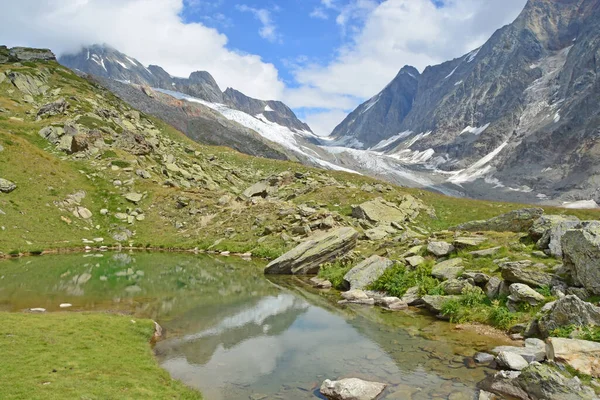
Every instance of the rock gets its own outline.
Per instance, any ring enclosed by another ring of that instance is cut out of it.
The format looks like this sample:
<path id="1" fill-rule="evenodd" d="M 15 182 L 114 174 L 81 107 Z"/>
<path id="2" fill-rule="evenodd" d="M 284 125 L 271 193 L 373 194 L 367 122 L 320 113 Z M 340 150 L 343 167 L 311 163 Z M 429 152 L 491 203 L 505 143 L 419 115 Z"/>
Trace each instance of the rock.
<path id="1" fill-rule="evenodd" d="M 442 308 L 444 304 L 448 301 L 452 300 L 456 300 L 460 298 L 459 296 L 451 296 L 429 295 L 424 295 L 421 299 L 425 307 L 431 312 L 435 314 L 441 313 Z"/>
<path id="2" fill-rule="evenodd" d="M 89 219 L 93 216 L 91 211 L 88 209 L 84 207 L 78 207 L 74 210 L 73 214 L 77 217 L 83 219 Z"/>
<path id="3" fill-rule="evenodd" d="M 145 170 L 141 169 L 137 169 L 135 174 L 144 179 L 151 179 L 152 177 L 152 175 L 148 172 Z"/>
<path id="4" fill-rule="evenodd" d="M 13 71 L 6 74 L 16 88 L 24 94 L 32 96 L 38 96 L 46 93 L 48 86 L 46 86 L 45 78 L 35 75 L 26 74 L 18 72 Z"/>
<path id="5" fill-rule="evenodd" d="M 599 399 L 591 388 L 582 384 L 578 377 L 569 378 L 565 376 L 548 364 L 541 364 L 535 361 L 522 371 L 516 380 L 518 385 L 525 390 L 531 399 L 584 400 Z"/>
<path id="6" fill-rule="evenodd" d="M 462 279 L 468 280 L 472 280 L 472 282 L 476 284 L 475 285 L 483 287 L 487 284 L 491 277 L 487 275 L 478 271 L 465 271 L 461 276 Z"/>
<path id="7" fill-rule="evenodd" d="M 412 257 L 408 257 L 404 260 L 412 267 L 416 267 L 424 263 L 425 261 L 425 259 L 421 256 L 410 256 Z"/>
<path id="8" fill-rule="evenodd" d="M 391 303 L 385 306 L 384 307 L 392 311 L 395 311 L 404 310 L 408 308 L 408 304 L 407 303 L 400 300 Z"/>
<path id="9" fill-rule="evenodd" d="M 9 193 L 13 191 L 17 188 L 16 184 L 6 179 L 0 178 L 0 192 L 5 193 Z"/>
<path id="10" fill-rule="evenodd" d="M 402 296 L 401 301 L 404 302 L 410 306 L 416 305 L 416 304 L 420 303 L 421 299 L 421 297 L 419 294 L 420 291 L 418 286 L 416 286 L 408 289 L 404 295 Z"/>
<path id="11" fill-rule="evenodd" d="M 420 253 L 423 248 L 423 246 L 421 245 L 417 245 L 412 247 L 401 256 L 405 258 L 420 254 Z"/>
<path id="12" fill-rule="evenodd" d="M 357 289 L 365 289 L 379 278 L 388 269 L 394 265 L 393 261 L 377 255 L 373 255 L 360 263 L 354 267 L 344 275 L 344 282 L 346 286 L 352 290 Z"/>
<path id="13" fill-rule="evenodd" d="M 389 231 L 388 233 L 385 229 L 379 228 L 371 228 L 373 229 L 369 229 L 364 232 L 366 237 L 370 240 L 376 241 L 379 240 L 383 239 L 389 235 Z"/>
<path id="14" fill-rule="evenodd" d="M 480 245 L 486 241 L 487 241 L 487 238 L 482 236 L 479 236 L 475 237 L 459 237 L 455 238 L 453 243 L 456 248 L 460 248 L 475 247 Z"/>
<path id="15" fill-rule="evenodd" d="M 473 221 L 462 224 L 450 229 L 450 230 L 461 231 L 487 231 L 510 232 L 528 232 L 535 222 L 543 213 L 543 209 L 539 208 L 528 208 L 524 209 L 512 211 L 490 219 L 486 220 Z"/>
<path id="16" fill-rule="evenodd" d="M 366 381 L 356 378 L 347 378 L 337 381 L 333 381 L 326 379 L 322 384 L 320 388 L 320 393 L 329 398 L 335 400 L 374 400 L 381 394 L 386 387 L 386 384 L 375 382 Z"/>
<path id="17" fill-rule="evenodd" d="M 251 186 L 244 191 L 242 195 L 246 198 L 261 197 L 265 198 L 269 195 L 274 193 L 276 189 L 270 185 L 268 181 L 260 181 Z"/>
<path id="18" fill-rule="evenodd" d="M 527 367 L 529 364 L 522 356 L 513 352 L 508 352 L 504 351 L 500 352 L 496 358 L 496 362 L 500 367 L 505 368 L 512 370 L 520 371 Z"/>
<path id="19" fill-rule="evenodd" d="M 14 60 L 21 61 L 53 61 L 57 59 L 50 49 L 42 49 L 22 47 L 14 47 L 9 50 L 10 57 Z"/>
<path id="20" fill-rule="evenodd" d="M 481 352 L 477 352 L 479 353 L 476 353 L 474 357 L 473 357 L 476 362 L 481 364 L 488 363 L 492 362 L 495 358 L 492 354 Z"/>
<path id="21" fill-rule="evenodd" d="M 450 259 L 437 264 L 433 267 L 431 275 L 436 278 L 443 280 L 454 279 L 458 277 L 462 273 L 464 269 L 462 265 L 464 261 L 460 258 L 456 258 L 454 259 Z"/>
<path id="22" fill-rule="evenodd" d="M 538 239 L 536 245 L 539 249 L 544 250 L 548 249 L 550 254 L 556 257 L 562 257 L 562 249 L 561 240 L 567 230 L 577 228 L 580 224 L 580 220 L 576 217 L 572 216 L 550 215 L 543 215 L 536 221 L 530 230 L 530 234 L 533 238 Z"/>
<path id="23" fill-rule="evenodd" d="M 362 290 L 354 289 L 356 290 L 351 290 L 346 292 L 342 292 L 341 295 L 343 299 L 350 301 L 356 301 L 365 300 L 369 299 L 369 296 Z"/>
<path id="24" fill-rule="evenodd" d="M 151 153 L 154 147 L 143 135 L 125 130 L 119 135 L 118 139 L 115 143 L 116 146 L 130 153 L 130 154 L 139 156 L 143 155 L 147 155 Z"/>
<path id="25" fill-rule="evenodd" d="M 487 284 L 485 285 L 484 290 L 484 291 L 489 299 L 494 299 L 498 297 L 499 295 L 500 286 L 501 286 L 503 281 L 500 279 L 496 277 L 491 277 Z"/>
<path id="26" fill-rule="evenodd" d="M 567 231 L 562 238 L 562 243 L 563 259 L 565 267 L 569 268 L 573 279 L 576 283 L 584 287 L 593 294 L 600 295 L 600 253 L 600 222 L 593 222 L 583 223 L 582 229 L 576 229 Z"/>
<path id="27" fill-rule="evenodd" d="M 493 248 L 481 250 L 473 251 L 468 254 L 472 255 L 474 258 L 491 257 L 492 257 L 499 253 L 502 248 L 503 247 L 493 247 Z"/>
<path id="28" fill-rule="evenodd" d="M 508 282 L 515 283 L 523 283 L 535 287 L 550 286 L 553 278 L 550 274 L 531 268 L 531 261 L 525 261 L 523 262 L 509 262 L 501 263 L 500 267 L 502 270 L 502 278 Z"/>
<path id="29" fill-rule="evenodd" d="M 547 359 L 566 364 L 573 368 L 579 372 L 596 378 L 600 377 L 600 343 L 582 340 L 558 338 L 549 338 L 547 341 Z"/>
<path id="30" fill-rule="evenodd" d="M 332 283 L 328 280 L 323 279 L 316 277 L 314 277 L 310 279 L 310 284 L 311 282 L 312 286 L 320 289 L 328 289 L 332 287 Z"/>
<path id="31" fill-rule="evenodd" d="M 30 312 L 41 313 L 46 312 L 46 309 L 44 308 L 30 308 L 29 310 Z"/>
<path id="32" fill-rule="evenodd" d="M 494 348 L 491 352 L 495 354 L 499 354 L 502 352 L 508 352 L 517 354 L 523 358 L 529 363 L 536 361 L 540 362 L 546 359 L 546 350 L 545 345 L 543 341 L 538 342 L 526 342 L 525 347 L 511 346 L 498 346 Z"/>
<path id="33" fill-rule="evenodd" d="M 478 396 L 477 400 L 499 400 L 499 398 L 494 394 L 493 393 L 482 390 L 481 390 L 478 395 Z"/>
<path id="34" fill-rule="evenodd" d="M 537 305 L 545 301 L 545 297 L 531 288 L 527 285 L 519 283 L 515 283 L 510 285 L 509 290 L 510 291 L 509 300 L 516 303 L 524 302 L 529 304 L 533 306 Z"/>
<path id="35" fill-rule="evenodd" d="M 310 238 L 285 254 L 268 264 L 265 270 L 265 274 L 315 274 L 319 271 L 320 265 L 324 263 L 346 254 L 357 245 L 358 232 L 352 228 L 348 227 L 344 227 L 335 230 L 318 234 Z"/>
<path id="36" fill-rule="evenodd" d="M 571 325 L 580 327 L 585 326 L 596 326 L 600 325 L 600 308 L 590 303 L 584 301 L 573 295 L 568 295 L 556 301 L 547 312 L 538 319 L 538 324 L 540 332 L 543 337 L 548 337 L 555 329 Z"/>
<path id="37" fill-rule="evenodd" d="M 124 195 L 125 199 L 135 204 L 139 203 L 143 198 L 143 194 L 139 193 L 131 192 Z"/>
<path id="38" fill-rule="evenodd" d="M 63 97 L 55 101 L 44 105 L 38 110 L 37 115 L 38 119 L 42 117 L 48 116 L 52 116 L 65 113 L 69 107 L 69 105 Z"/>
<path id="39" fill-rule="evenodd" d="M 363 203 L 360 205 L 353 208 L 352 213 L 352 217 L 359 219 L 366 220 L 375 224 L 381 223 L 404 222 L 408 220 L 413 216 L 416 211 L 418 215 L 418 208 L 415 210 L 412 206 L 403 208 L 393 203 L 385 201 L 383 198 L 376 198 L 376 199 Z"/>
<path id="40" fill-rule="evenodd" d="M 474 287 L 471 284 L 465 280 L 449 279 L 440 285 L 446 295 L 458 295 L 462 294 L 463 290 Z"/>
<path id="41" fill-rule="evenodd" d="M 584 301 L 590 297 L 590 293 L 584 288 L 568 287 L 566 291 L 565 295 L 574 295 Z"/>
<path id="42" fill-rule="evenodd" d="M 442 257 L 447 256 L 454 251 L 454 246 L 448 243 L 444 242 L 433 241 L 435 242 L 430 242 L 427 247 L 427 251 L 432 254 L 438 257 Z"/>
<path id="43" fill-rule="evenodd" d="M 512 398 L 523 400 L 530 400 L 530 398 L 525 390 L 520 387 L 516 381 L 516 379 L 520 376 L 521 372 L 515 371 L 499 371 L 493 375 L 489 376 L 477 385 L 481 388 L 481 389 L 504 396 L 509 396 Z"/>

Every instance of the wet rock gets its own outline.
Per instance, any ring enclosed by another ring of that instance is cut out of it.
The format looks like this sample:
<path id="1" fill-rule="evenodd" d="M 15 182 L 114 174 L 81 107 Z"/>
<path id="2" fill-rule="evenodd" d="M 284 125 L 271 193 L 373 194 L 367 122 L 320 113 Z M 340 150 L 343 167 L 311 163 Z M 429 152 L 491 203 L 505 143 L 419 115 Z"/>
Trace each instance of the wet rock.
<path id="1" fill-rule="evenodd" d="M 564 265 L 570 270 L 574 281 L 596 295 L 600 294 L 600 253 L 600 222 L 595 221 L 586 223 L 581 229 L 576 229 L 567 231 L 562 238 L 562 246 Z"/>
<path id="2" fill-rule="evenodd" d="M 344 275 L 344 282 L 346 286 L 352 290 L 357 289 L 365 289 L 379 278 L 388 269 L 394 265 L 393 261 L 377 255 L 374 255 L 359 263 Z"/>
<path id="3" fill-rule="evenodd" d="M 499 353 L 496 359 L 497 364 L 502 368 L 505 368 L 511 370 L 520 371 L 527 367 L 529 364 L 522 356 L 516 353 L 504 351 Z"/>
<path id="4" fill-rule="evenodd" d="M 571 325 L 576 326 L 596 326 L 600 325 L 600 308 L 590 303 L 584 301 L 573 295 L 568 295 L 556 301 L 547 312 L 542 315 L 538 320 L 538 327 L 543 337 L 548 337 L 555 329 Z"/>
<path id="5" fill-rule="evenodd" d="M 13 182 L 6 179 L 0 178 L 0 192 L 5 193 L 9 193 L 13 191 L 17 188 L 17 185 Z"/>
<path id="6" fill-rule="evenodd" d="M 486 220 L 473 221 L 462 224 L 449 229 L 459 231 L 487 231 L 510 232 L 528 232 L 535 222 L 543 213 L 543 209 L 539 208 L 527 208 L 525 209 L 517 210 Z"/>
<path id="7" fill-rule="evenodd" d="M 530 261 L 518 261 L 516 262 L 509 262 L 501 263 L 500 267 L 502 270 L 502 278 L 508 282 L 515 283 L 521 283 L 536 287 L 546 286 L 550 286 L 553 278 L 552 275 L 538 270 L 532 267 Z"/>
<path id="8" fill-rule="evenodd" d="M 427 251 L 437 257 L 442 257 L 446 256 L 450 254 L 454 251 L 454 246 L 446 242 L 433 241 L 429 243 L 427 247 Z"/>
<path id="9" fill-rule="evenodd" d="M 343 380 L 333 381 L 326 379 L 320 387 L 320 393 L 332 400 L 374 400 L 381 394 L 387 385 L 383 383 L 366 381 L 356 378 L 341 379 Z"/>
<path id="10" fill-rule="evenodd" d="M 527 285 L 519 283 L 515 283 L 509 286 L 510 295 L 508 296 L 509 302 L 520 303 L 527 303 L 533 306 L 537 305 L 545 301 L 545 297 L 537 292 Z"/>
<path id="11" fill-rule="evenodd" d="M 265 274 L 316 274 L 319 270 L 321 264 L 335 259 L 346 254 L 357 245 L 358 232 L 352 228 L 345 227 L 334 230 L 318 234 L 310 238 L 285 254 L 268 264 L 265 270 Z"/>
<path id="12" fill-rule="evenodd" d="M 439 279 L 443 280 L 454 279 L 458 277 L 464 270 L 463 265 L 463 260 L 460 258 L 456 258 L 454 259 L 450 259 L 437 264 L 432 268 L 432 276 Z"/>
<path id="13" fill-rule="evenodd" d="M 559 338 L 549 338 L 547 341 L 547 355 L 548 359 L 554 361 L 566 364 L 581 373 L 598 378 L 600 375 L 600 343 L 582 340 Z"/>
<path id="14" fill-rule="evenodd" d="M 310 278 L 310 282 L 312 286 L 320 289 L 328 289 L 332 287 L 332 283 L 328 280 L 323 279 L 316 277 Z"/>

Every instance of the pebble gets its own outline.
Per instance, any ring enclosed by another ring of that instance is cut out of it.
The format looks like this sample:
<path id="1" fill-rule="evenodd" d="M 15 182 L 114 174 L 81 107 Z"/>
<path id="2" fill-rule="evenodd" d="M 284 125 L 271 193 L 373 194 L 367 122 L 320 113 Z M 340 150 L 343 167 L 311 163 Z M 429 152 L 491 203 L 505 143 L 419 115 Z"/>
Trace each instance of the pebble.
<path id="1" fill-rule="evenodd" d="M 72 304 L 68 303 L 61 303 L 59 307 L 62 308 L 68 308 L 72 307 Z"/>

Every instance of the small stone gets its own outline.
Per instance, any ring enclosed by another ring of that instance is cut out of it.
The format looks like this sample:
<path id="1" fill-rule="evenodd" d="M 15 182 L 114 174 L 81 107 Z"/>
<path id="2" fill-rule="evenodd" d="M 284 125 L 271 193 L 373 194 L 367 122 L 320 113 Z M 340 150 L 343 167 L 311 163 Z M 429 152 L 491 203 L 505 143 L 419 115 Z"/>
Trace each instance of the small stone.
<path id="1" fill-rule="evenodd" d="M 124 195 L 125 199 L 131 202 L 136 204 L 140 202 L 142 200 L 143 196 L 143 194 L 132 192 L 131 192 Z"/>
<path id="2" fill-rule="evenodd" d="M 475 354 L 474 358 L 476 362 L 481 364 L 485 363 L 489 363 L 493 361 L 495 357 L 491 354 L 482 352 L 479 352 Z"/>
<path id="3" fill-rule="evenodd" d="M 429 243 L 427 247 L 427 251 L 437 257 L 442 257 L 447 256 L 454 251 L 454 246 L 451 244 L 444 242 L 443 242 L 434 241 Z"/>
<path id="4" fill-rule="evenodd" d="M 13 191 L 17 188 L 16 184 L 6 179 L 0 178 L 0 192 L 5 193 L 9 193 Z"/>
<path id="5" fill-rule="evenodd" d="M 68 303 L 63 303 L 58 306 L 61 308 L 68 308 L 72 307 L 72 304 Z"/>
<path id="6" fill-rule="evenodd" d="M 408 257 L 404 260 L 412 267 L 416 267 L 424 263 L 425 261 L 425 259 L 421 256 L 417 256 L 419 255 L 415 256 Z"/>
<path id="7" fill-rule="evenodd" d="M 32 308 L 28 310 L 31 312 L 40 313 L 46 312 L 46 309 L 44 308 Z"/>

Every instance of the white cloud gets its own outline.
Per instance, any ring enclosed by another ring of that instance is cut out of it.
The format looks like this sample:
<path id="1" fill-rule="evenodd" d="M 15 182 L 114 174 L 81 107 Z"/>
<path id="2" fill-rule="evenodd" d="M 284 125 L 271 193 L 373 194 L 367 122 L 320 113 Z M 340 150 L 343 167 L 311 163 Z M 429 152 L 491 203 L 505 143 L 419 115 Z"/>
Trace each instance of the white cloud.
<path id="1" fill-rule="evenodd" d="M 242 12 L 248 12 L 254 15 L 254 16 L 262 25 L 259 31 L 259 35 L 263 38 L 271 42 L 282 43 L 281 35 L 277 32 L 277 28 L 272 19 L 271 15 L 271 11 L 263 8 L 260 9 L 256 8 L 250 7 L 244 4 L 240 5 L 236 5 L 236 9 Z"/>
<path id="2" fill-rule="evenodd" d="M 240 53 L 227 48 L 228 37 L 199 23 L 183 23 L 180 15 L 183 8 L 183 0 L 47 0 L 43 2 L 36 0 L 21 0 L 10 3 L 10 12 L 0 13 L 0 36 L 4 44 L 11 46 L 51 47 L 56 53 L 75 52 L 83 45 L 97 43 L 106 43 L 146 64 L 158 64 L 174 76 L 187 76 L 194 70 L 208 70 L 223 89 L 231 86 L 253 97 L 280 99 L 285 88 L 274 65 L 263 62 L 260 56 Z"/>
<path id="3" fill-rule="evenodd" d="M 328 15 L 325 10 L 321 7 L 317 7 L 308 15 L 313 18 L 326 20 L 329 18 Z"/>

